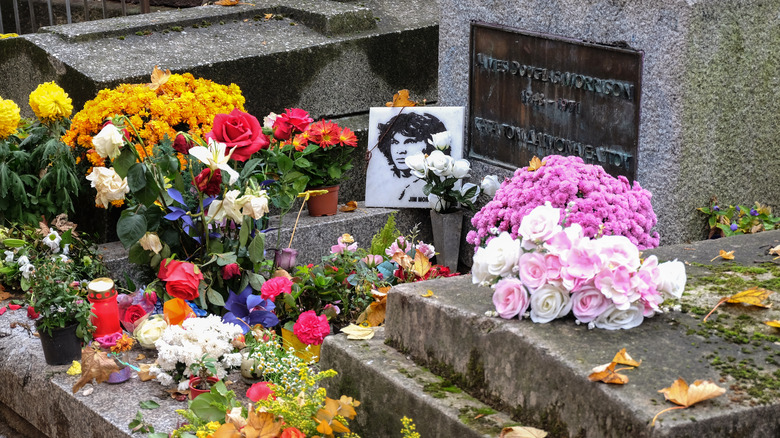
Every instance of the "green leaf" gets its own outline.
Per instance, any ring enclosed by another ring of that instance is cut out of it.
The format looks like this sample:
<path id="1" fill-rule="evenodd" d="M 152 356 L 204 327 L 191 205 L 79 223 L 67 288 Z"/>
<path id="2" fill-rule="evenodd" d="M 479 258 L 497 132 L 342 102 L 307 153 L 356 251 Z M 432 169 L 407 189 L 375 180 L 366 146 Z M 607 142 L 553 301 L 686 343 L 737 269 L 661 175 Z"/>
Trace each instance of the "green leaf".
<path id="1" fill-rule="evenodd" d="M 293 160 L 288 157 L 283 155 L 279 157 L 277 164 L 278 168 L 281 173 L 285 173 L 291 171 L 293 167 Z"/>
<path id="2" fill-rule="evenodd" d="M 223 421 L 225 417 L 225 411 L 215 399 L 215 395 L 210 393 L 202 394 L 190 402 L 190 410 L 198 417 L 205 422 L 216 421 Z"/>
<path id="3" fill-rule="evenodd" d="M 245 275 L 248 279 L 249 283 L 253 289 L 257 291 L 261 289 L 262 286 L 265 281 L 264 277 L 251 271 L 245 271 Z M 238 290 L 243 290 L 242 288 Z"/>
<path id="4" fill-rule="evenodd" d="M 253 263 L 260 263 L 263 259 L 264 255 L 265 241 L 265 234 L 258 232 L 250 244 L 248 248 L 249 259 Z"/>
<path id="5" fill-rule="evenodd" d="M 140 244 L 136 242 L 129 248 L 128 255 L 128 259 L 131 263 L 139 265 L 144 265 L 150 263 L 151 257 L 150 252 L 144 249 Z"/>
<path id="6" fill-rule="evenodd" d="M 337 179 L 341 177 L 342 173 L 341 169 L 335 166 L 332 166 L 328 168 L 328 175 L 332 178 Z"/>
<path id="7" fill-rule="evenodd" d="M 148 434 L 146 438 L 168 438 L 169 436 L 169 434 L 157 432 L 158 433 L 152 433 Z M 181 436 L 184 437 L 184 435 Z"/>
<path id="8" fill-rule="evenodd" d="M 145 401 L 141 401 L 139 404 L 140 408 L 149 410 L 159 408 L 160 406 L 158 403 L 152 400 L 147 400 Z"/>
<path id="9" fill-rule="evenodd" d="M 248 241 L 250 228 L 252 228 L 253 222 L 252 218 L 248 216 L 244 216 L 244 220 L 239 232 L 239 247 L 244 248 Z"/>
<path id="10" fill-rule="evenodd" d="M 124 147 L 122 151 L 118 157 L 112 161 L 112 165 L 114 169 L 121 178 L 125 178 L 127 175 L 130 168 L 136 163 L 136 159 L 134 154 L 130 147 Z"/>
<path id="11" fill-rule="evenodd" d="M 215 305 L 217 306 L 224 307 L 225 303 L 223 298 L 218 292 L 211 288 L 207 288 L 207 297 L 210 303 Z"/>
<path id="12" fill-rule="evenodd" d="M 431 194 L 431 193 L 433 186 L 431 183 L 426 183 L 423 188 L 423 192 L 426 196 Z"/>
<path id="13" fill-rule="evenodd" d="M 232 253 L 222 253 L 220 254 L 216 254 L 218 266 L 222 266 L 222 267 L 226 266 L 230 264 L 237 263 L 237 258 L 236 254 Z"/>
<path id="14" fill-rule="evenodd" d="M 240 178 L 245 178 L 250 175 L 251 175 L 261 162 L 261 159 L 257 158 L 252 158 L 244 164 L 244 166 L 240 174 Z"/>
<path id="15" fill-rule="evenodd" d="M 126 248 L 128 248 L 141 239 L 147 230 L 147 224 L 144 216 L 135 214 L 125 209 L 117 223 L 117 233 L 120 240 Z"/>
<path id="16" fill-rule="evenodd" d="M 152 204 L 148 206 L 148 209 L 144 213 L 147 223 L 147 230 L 151 232 L 157 231 L 158 228 L 161 222 L 162 217 L 164 216 L 164 212 L 160 206 Z"/>
<path id="17" fill-rule="evenodd" d="M 301 157 L 295 160 L 295 166 L 298 168 L 307 168 L 311 167 L 312 163 L 304 157 Z"/>
<path id="18" fill-rule="evenodd" d="M 146 186 L 146 170 L 144 164 L 140 163 L 134 163 L 128 170 L 127 176 L 128 186 L 131 192 L 135 193 L 145 188 Z"/>
<path id="19" fill-rule="evenodd" d="M 293 298 L 292 294 L 286 293 L 281 293 L 284 302 L 289 308 L 294 309 L 297 307 L 295 301 L 294 296 Z"/>

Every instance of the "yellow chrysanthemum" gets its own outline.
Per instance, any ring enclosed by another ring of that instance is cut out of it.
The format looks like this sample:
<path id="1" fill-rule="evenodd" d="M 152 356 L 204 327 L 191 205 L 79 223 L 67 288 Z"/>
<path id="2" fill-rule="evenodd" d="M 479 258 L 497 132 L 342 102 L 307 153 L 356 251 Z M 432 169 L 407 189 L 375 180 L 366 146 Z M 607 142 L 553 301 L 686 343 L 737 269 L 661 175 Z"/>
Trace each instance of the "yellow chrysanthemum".
<path id="1" fill-rule="evenodd" d="M 48 82 L 39 85 L 29 96 L 29 104 L 33 111 L 40 120 L 45 122 L 57 120 L 69 117 L 73 110 L 72 100 L 64 90 L 54 82 Z"/>
<path id="2" fill-rule="evenodd" d="M 3 100 L 0 96 L 0 141 L 17 132 L 19 121 L 20 123 L 20 110 L 16 103 L 11 100 Z"/>

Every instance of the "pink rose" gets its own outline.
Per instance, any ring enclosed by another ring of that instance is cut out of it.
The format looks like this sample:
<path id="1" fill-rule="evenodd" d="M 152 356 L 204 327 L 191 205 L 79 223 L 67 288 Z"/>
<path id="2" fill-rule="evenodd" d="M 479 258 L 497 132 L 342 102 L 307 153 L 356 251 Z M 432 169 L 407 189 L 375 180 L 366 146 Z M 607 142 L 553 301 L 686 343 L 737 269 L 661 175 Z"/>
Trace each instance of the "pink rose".
<path id="1" fill-rule="evenodd" d="M 620 235 L 614 235 L 610 236 L 604 236 L 594 241 L 595 245 L 600 248 L 600 252 L 604 260 L 604 265 L 620 266 L 624 266 L 632 270 L 638 269 L 640 264 L 639 249 L 627 237 Z"/>
<path id="2" fill-rule="evenodd" d="M 240 266 L 236 263 L 232 263 L 222 267 L 222 276 L 224 280 L 229 280 L 235 276 L 240 274 Z"/>
<path id="3" fill-rule="evenodd" d="M 560 209 L 552 207 L 549 201 L 535 208 L 526 216 L 522 220 L 518 229 L 518 233 L 524 240 L 528 240 L 536 242 L 543 242 L 560 230 Z"/>
<path id="4" fill-rule="evenodd" d="M 274 137 L 278 140 L 288 140 L 294 131 L 304 132 L 313 120 L 306 111 L 296 108 L 292 109 L 286 109 L 284 113 L 276 116 L 273 123 Z"/>
<path id="5" fill-rule="evenodd" d="M 313 309 L 300 314 L 298 319 L 293 327 L 293 332 L 302 343 L 309 345 L 321 345 L 324 339 L 330 332 L 330 327 L 325 315 L 317 316 Z"/>
<path id="6" fill-rule="evenodd" d="M 560 283 L 561 279 L 561 263 L 559 257 L 555 255 L 551 254 L 546 254 L 545 257 L 546 271 L 547 269 L 546 275 L 548 282 Z"/>
<path id="7" fill-rule="evenodd" d="M 615 269 L 603 269 L 595 278 L 595 287 L 599 289 L 605 296 L 612 301 L 617 309 L 622 310 L 628 309 L 629 305 L 640 298 L 639 292 L 632 283 L 632 273 L 626 268 L 622 266 Z"/>
<path id="8" fill-rule="evenodd" d="M 269 146 L 270 142 L 269 138 L 262 132 L 262 127 L 258 120 L 253 116 L 236 108 L 228 114 L 216 114 L 214 118 L 213 129 L 204 135 L 206 139 L 213 139 L 214 141 L 226 144 L 228 150 L 232 150 L 231 158 L 237 161 L 243 162 L 248 160 L 250 156 L 261 149 Z"/>
<path id="9" fill-rule="evenodd" d="M 254 402 L 258 402 L 260 400 L 266 400 L 270 397 L 275 398 L 273 395 L 272 385 L 269 385 L 269 382 L 257 382 L 250 386 L 246 393 L 247 398 L 248 398 Z"/>
<path id="10" fill-rule="evenodd" d="M 261 287 L 261 299 L 270 299 L 272 302 L 280 293 L 290 293 L 293 283 L 288 277 L 275 277 L 265 281 Z"/>
<path id="11" fill-rule="evenodd" d="M 545 256 L 540 253 L 534 252 L 530 252 L 528 253 L 523 253 L 520 257 L 518 263 L 520 279 L 525 286 L 530 289 L 537 289 L 547 282 L 547 266 L 545 260 Z"/>
<path id="12" fill-rule="evenodd" d="M 528 292 L 522 282 L 515 278 L 503 278 L 494 287 L 493 302 L 497 312 L 502 318 L 509 319 L 519 315 L 521 319 L 529 305 L 529 297 Z"/>
<path id="13" fill-rule="evenodd" d="M 585 323 L 589 323 L 595 319 L 610 307 L 610 300 L 605 297 L 592 283 L 588 283 L 575 292 L 571 294 L 572 306 L 572 312 L 578 320 Z"/>

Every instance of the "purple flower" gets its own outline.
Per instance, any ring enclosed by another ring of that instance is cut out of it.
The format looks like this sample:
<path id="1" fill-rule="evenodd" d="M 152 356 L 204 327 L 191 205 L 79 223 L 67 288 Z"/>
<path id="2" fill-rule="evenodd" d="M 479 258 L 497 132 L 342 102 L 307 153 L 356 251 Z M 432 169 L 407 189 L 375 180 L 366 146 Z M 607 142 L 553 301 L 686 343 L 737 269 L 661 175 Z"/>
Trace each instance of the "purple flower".
<path id="1" fill-rule="evenodd" d="M 736 223 L 732 223 L 730 226 L 731 231 L 736 231 L 738 229 L 738 225 Z"/>
<path id="2" fill-rule="evenodd" d="M 272 312 L 275 308 L 273 301 L 265 299 L 253 294 L 253 290 L 251 286 L 247 286 L 240 295 L 231 292 L 225 304 L 225 308 L 230 311 L 222 317 L 224 323 L 235 323 L 240 326 L 246 334 L 252 326 L 259 324 L 267 328 L 277 325 L 279 321 L 276 315 Z"/>
<path id="3" fill-rule="evenodd" d="M 720 211 L 720 210 L 719 206 L 715 205 L 713 208 L 713 211 Z"/>
<path id="4" fill-rule="evenodd" d="M 756 209 L 752 208 L 751 207 L 750 214 L 752 216 L 758 216 L 758 213 Z"/>

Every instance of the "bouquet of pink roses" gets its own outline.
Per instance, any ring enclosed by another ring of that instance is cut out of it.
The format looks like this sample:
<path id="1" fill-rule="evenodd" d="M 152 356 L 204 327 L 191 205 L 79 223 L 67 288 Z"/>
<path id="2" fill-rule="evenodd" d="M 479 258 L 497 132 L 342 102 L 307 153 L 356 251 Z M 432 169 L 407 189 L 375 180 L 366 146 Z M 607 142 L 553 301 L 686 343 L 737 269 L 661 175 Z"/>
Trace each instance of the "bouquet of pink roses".
<path id="1" fill-rule="evenodd" d="M 474 284 L 490 285 L 494 288 L 493 301 L 499 316 L 509 319 L 518 316 L 522 319 L 529 308 L 531 321 L 542 323 L 573 313 L 577 321 L 595 327 L 613 330 L 633 328 L 641 324 L 644 318 L 661 311 L 659 307 L 665 297 L 680 298 L 686 283 L 685 266 L 679 261 L 660 263 L 654 255 L 641 260 L 637 246 L 624 236 L 587 237 L 577 222 L 565 227 L 566 216 L 561 217 L 561 210 L 547 203 L 535 208 L 521 220 L 517 239 L 504 232 L 488 241 L 486 247 L 478 248 L 474 256 L 472 275 Z"/>

